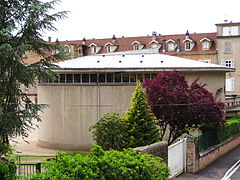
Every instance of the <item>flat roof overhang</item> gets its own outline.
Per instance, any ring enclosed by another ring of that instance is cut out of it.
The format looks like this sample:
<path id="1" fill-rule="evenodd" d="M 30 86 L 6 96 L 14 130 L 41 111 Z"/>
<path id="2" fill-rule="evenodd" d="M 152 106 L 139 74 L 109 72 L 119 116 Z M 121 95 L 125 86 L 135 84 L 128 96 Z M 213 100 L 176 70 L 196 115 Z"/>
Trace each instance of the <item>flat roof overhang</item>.
<path id="1" fill-rule="evenodd" d="M 192 68 L 186 67 L 180 67 L 176 68 L 170 67 L 158 68 L 154 68 L 148 67 L 150 68 L 144 67 L 146 68 L 71 68 L 55 69 L 54 72 L 70 73 L 83 72 L 159 72 L 168 71 L 172 71 L 177 70 L 175 71 L 192 72 L 200 72 L 198 71 L 205 72 L 213 72 L 211 71 L 217 72 L 215 71 L 224 72 L 235 72 L 235 68 L 228 68 L 220 67 L 222 68 L 210 67 L 203 67 L 205 68 L 197 67 L 190 67 Z"/>

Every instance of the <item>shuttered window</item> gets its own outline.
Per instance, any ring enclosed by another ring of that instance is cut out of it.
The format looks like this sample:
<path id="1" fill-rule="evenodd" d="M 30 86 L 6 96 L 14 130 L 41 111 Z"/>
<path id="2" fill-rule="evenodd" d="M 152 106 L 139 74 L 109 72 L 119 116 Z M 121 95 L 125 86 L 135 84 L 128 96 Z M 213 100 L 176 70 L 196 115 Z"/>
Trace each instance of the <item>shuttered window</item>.
<path id="1" fill-rule="evenodd" d="M 231 92 L 235 90 L 235 79 L 233 78 L 227 78 L 226 80 L 226 84 L 225 88 L 226 86 L 226 91 L 231 91 Z"/>

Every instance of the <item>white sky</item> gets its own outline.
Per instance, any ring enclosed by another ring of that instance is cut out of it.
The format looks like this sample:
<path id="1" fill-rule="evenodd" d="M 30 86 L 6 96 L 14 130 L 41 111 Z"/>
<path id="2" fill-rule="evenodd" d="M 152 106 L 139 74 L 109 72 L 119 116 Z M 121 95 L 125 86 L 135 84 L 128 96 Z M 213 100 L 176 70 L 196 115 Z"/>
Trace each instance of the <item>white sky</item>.
<path id="1" fill-rule="evenodd" d="M 48 36 L 51 36 L 53 42 L 57 38 L 60 40 L 80 40 L 86 37 L 86 39 L 97 38 L 111 38 L 114 33 L 117 37 L 142 36 L 151 35 L 152 31 L 162 34 L 182 34 L 189 30 L 189 33 L 216 32 L 216 23 L 221 23 L 226 19 L 235 22 L 240 22 L 240 0 L 63 0 L 56 8 L 57 11 L 64 10 L 70 11 L 67 19 L 58 21 L 55 25 L 59 31 L 55 32 L 48 32 L 46 35 L 46 41 Z"/>

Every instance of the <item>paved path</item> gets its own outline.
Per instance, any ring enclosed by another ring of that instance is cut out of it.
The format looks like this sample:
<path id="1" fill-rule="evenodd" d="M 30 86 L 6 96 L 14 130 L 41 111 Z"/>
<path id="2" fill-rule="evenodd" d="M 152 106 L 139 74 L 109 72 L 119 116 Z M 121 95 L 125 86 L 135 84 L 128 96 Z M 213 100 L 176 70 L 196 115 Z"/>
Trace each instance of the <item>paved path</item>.
<path id="1" fill-rule="evenodd" d="M 27 134 L 29 134 L 29 137 L 25 139 L 27 141 L 25 141 L 20 137 L 18 137 L 11 142 L 11 145 L 13 145 L 15 150 L 14 151 L 15 154 L 24 155 L 31 155 L 44 156 L 44 155 L 48 156 L 52 156 L 57 155 L 55 154 L 61 150 L 47 149 L 49 148 L 43 148 L 37 145 L 38 133 L 38 128 L 36 128 Z M 77 152 L 75 151 L 64 151 L 67 152 Z"/>
<path id="2" fill-rule="evenodd" d="M 176 178 L 174 179 L 179 180 L 221 180 L 221 179 L 229 168 L 231 168 L 240 158 L 240 146 L 238 146 L 238 147 L 223 156 L 205 168 L 195 174 L 183 174 Z M 232 180 L 240 180 L 240 171 L 239 169 L 229 178 Z"/>
<path id="3" fill-rule="evenodd" d="M 37 146 L 37 142 L 38 130 L 37 127 L 35 130 L 31 130 L 31 132 L 29 132 L 29 137 L 25 139 L 27 141 L 25 141 L 20 137 L 16 137 L 18 138 L 14 139 L 14 142 L 11 142 L 11 145 L 13 145 L 15 150 L 14 149 L 14 153 L 21 155 L 55 155 L 57 151 L 57 150 L 50 149 L 44 148 Z"/>

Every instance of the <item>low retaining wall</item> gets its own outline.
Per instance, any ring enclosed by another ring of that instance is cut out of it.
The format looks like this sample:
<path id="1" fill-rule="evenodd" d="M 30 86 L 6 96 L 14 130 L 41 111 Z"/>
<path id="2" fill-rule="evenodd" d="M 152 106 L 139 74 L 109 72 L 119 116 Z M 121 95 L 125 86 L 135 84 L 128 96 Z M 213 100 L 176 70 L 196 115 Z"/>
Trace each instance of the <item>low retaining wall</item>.
<path id="1" fill-rule="evenodd" d="M 198 171 L 214 161 L 220 157 L 224 154 L 230 151 L 236 147 L 240 144 L 240 136 L 239 136 L 227 140 L 220 144 L 215 146 L 212 148 L 206 151 L 199 154 L 197 151 L 197 149 L 194 141 L 192 138 L 188 138 L 187 143 L 187 172 L 192 173 L 194 173 Z"/>
<path id="2" fill-rule="evenodd" d="M 167 165 L 168 161 L 168 146 L 167 142 L 163 141 L 159 142 L 149 145 L 135 148 L 133 149 L 140 152 L 141 152 L 145 154 L 151 154 L 155 157 L 159 157 L 163 158 L 164 161 Z"/>

